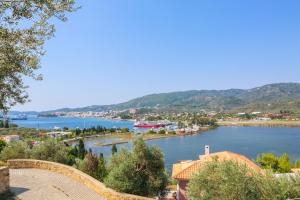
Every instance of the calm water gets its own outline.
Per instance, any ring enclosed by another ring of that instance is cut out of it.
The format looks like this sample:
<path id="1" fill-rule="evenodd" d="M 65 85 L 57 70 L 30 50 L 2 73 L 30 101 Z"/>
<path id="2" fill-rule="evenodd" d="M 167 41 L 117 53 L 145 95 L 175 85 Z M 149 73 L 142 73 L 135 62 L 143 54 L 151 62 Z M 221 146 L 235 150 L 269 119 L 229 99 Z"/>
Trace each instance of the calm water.
<path id="1" fill-rule="evenodd" d="M 130 129 L 134 128 L 133 127 L 133 122 L 127 121 L 123 121 L 111 120 L 96 118 L 85 118 L 58 117 L 54 118 L 28 118 L 28 120 L 17 120 L 12 122 L 16 123 L 19 127 L 33 128 L 46 129 L 52 129 L 55 127 L 81 128 L 88 128 L 94 126 L 100 125 L 105 127 L 108 128 L 113 128 L 126 127 Z"/>
<path id="2" fill-rule="evenodd" d="M 158 139 L 156 140 L 147 141 L 147 144 L 152 145 L 156 145 L 161 148 L 165 155 L 166 167 L 170 171 L 172 164 L 179 160 L 193 160 L 197 159 L 199 155 L 204 153 L 204 146 L 209 143 L 211 152 L 214 152 L 227 150 L 242 154 L 254 160 L 259 153 L 268 152 L 276 154 L 288 153 L 292 160 L 300 159 L 300 128 L 275 128 L 253 127 L 221 127 L 201 134 L 190 136 Z M 107 157 L 109 157 L 111 153 L 111 147 L 98 147 L 95 145 L 103 140 L 101 138 L 85 139 L 85 144 L 87 148 L 91 148 L 94 152 L 98 154 L 101 152 Z M 123 144 L 117 145 L 118 149 L 122 147 L 129 148 L 131 143 Z"/>

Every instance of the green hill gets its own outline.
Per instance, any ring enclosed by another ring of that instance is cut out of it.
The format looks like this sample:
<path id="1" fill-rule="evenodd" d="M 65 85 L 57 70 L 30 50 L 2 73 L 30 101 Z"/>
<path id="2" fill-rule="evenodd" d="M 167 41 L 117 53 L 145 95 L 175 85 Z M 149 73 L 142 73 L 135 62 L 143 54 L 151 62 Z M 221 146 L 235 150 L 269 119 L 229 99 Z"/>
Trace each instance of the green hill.
<path id="1" fill-rule="evenodd" d="M 113 106 L 118 109 L 135 108 L 147 107 L 164 109 L 187 110 L 204 110 L 211 111 L 209 110 L 220 111 L 241 110 L 250 111 L 259 109 L 265 111 L 271 111 L 285 109 L 291 109 L 300 110 L 300 83 L 281 83 L 277 84 L 272 84 L 247 90 L 238 89 L 220 90 L 196 90 L 190 91 L 155 94 L 149 95 Z"/>
<path id="2" fill-rule="evenodd" d="M 99 106 L 93 106 L 71 109 L 60 109 L 60 111 L 91 111 L 116 110 L 120 110 L 132 108 L 145 108 L 166 110 L 189 111 L 197 111 L 201 110 L 212 111 L 276 111 L 285 110 L 300 111 L 300 83 L 279 83 L 277 84 L 271 84 L 260 87 L 245 90 L 241 89 L 215 90 L 194 90 L 188 91 L 153 94 L 134 99 L 127 102 L 113 105 Z"/>

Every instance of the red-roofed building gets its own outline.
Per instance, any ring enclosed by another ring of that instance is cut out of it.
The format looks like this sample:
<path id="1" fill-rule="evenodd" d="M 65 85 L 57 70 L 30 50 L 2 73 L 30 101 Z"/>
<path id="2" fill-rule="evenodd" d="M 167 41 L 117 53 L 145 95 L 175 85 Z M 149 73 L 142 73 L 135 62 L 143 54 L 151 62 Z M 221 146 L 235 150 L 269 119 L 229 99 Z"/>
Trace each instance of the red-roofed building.
<path id="1" fill-rule="evenodd" d="M 232 160 L 240 164 L 242 164 L 246 165 L 251 169 L 258 172 L 262 172 L 262 169 L 252 161 L 250 160 L 246 157 L 242 155 L 238 154 L 228 151 L 219 152 L 210 154 L 208 145 L 206 145 L 205 148 L 205 154 L 199 156 L 199 160 L 191 161 L 192 160 L 186 161 L 180 161 L 177 163 L 173 165 L 172 174 L 172 178 L 176 179 L 178 184 L 177 185 L 177 200 L 184 200 L 188 199 L 186 193 L 187 185 L 189 181 L 192 177 L 195 172 L 199 171 L 199 170 L 203 165 L 206 162 L 212 161 L 215 157 L 217 157 L 219 161 Z"/>

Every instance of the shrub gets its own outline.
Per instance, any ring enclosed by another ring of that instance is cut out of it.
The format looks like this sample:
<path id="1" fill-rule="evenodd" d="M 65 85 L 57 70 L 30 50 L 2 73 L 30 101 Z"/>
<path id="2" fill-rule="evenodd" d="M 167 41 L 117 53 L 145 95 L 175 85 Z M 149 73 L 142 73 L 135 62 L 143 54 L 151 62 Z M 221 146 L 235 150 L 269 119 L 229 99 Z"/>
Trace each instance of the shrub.
<path id="1" fill-rule="evenodd" d="M 79 166 L 79 170 L 83 171 L 84 173 L 88 174 L 93 177 L 96 178 L 97 178 L 98 164 L 98 157 L 91 153 L 87 153 L 83 161 Z"/>
<path id="2" fill-rule="evenodd" d="M 226 161 L 220 162 L 216 160 L 204 165 L 200 170 L 190 181 L 188 185 L 188 196 L 190 200 L 206 200 L 215 199 L 230 200 L 234 199 L 243 200 L 284 200 L 298 198 L 300 197 L 300 176 L 295 176 L 283 175 L 279 178 L 267 172 L 265 173 L 257 173 L 243 165 L 238 164 L 232 161 Z"/>
<path id="3" fill-rule="evenodd" d="M 268 153 L 264 154 L 258 155 L 256 161 L 265 169 L 270 169 L 274 171 L 272 172 L 287 173 L 291 172 L 292 164 L 289 159 L 289 158 L 288 154 L 284 153 L 281 157 L 278 157 L 271 153 Z"/>
<path id="4" fill-rule="evenodd" d="M 109 169 L 109 173 L 104 182 L 107 186 L 112 188 L 120 192 L 124 192 L 138 195 L 151 196 L 157 195 L 159 192 L 163 192 L 165 190 L 168 180 L 168 178 L 164 168 L 164 161 L 162 152 L 158 148 L 154 147 L 149 148 L 141 138 L 139 138 L 133 141 L 133 147 L 131 151 L 125 150 L 127 149 L 122 149 L 111 157 L 108 168 Z"/>
<path id="5" fill-rule="evenodd" d="M 6 161 L 10 159 L 17 159 L 28 158 L 29 156 L 29 150 L 28 145 L 24 142 L 19 141 L 17 142 L 13 142 L 9 144 L 1 151 L 0 155 L 0 159 L 4 161 Z"/>
<path id="6" fill-rule="evenodd" d="M 266 176 L 255 172 L 249 169 L 244 165 L 240 165 L 232 161 L 226 161 L 222 162 L 216 161 L 206 163 L 200 170 L 190 181 L 188 185 L 188 196 L 190 200 L 204 200 L 215 199 L 230 200 L 234 199 L 243 200 L 251 200 L 276 199 L 276 193 L 274 194 L 273 192 L 276 185 L 273 177 L 266 175 Z"/>
<path id="7" fill-rule="evenodd" d="M 33 146 L 32 150 L 30 152 L 30 158 L 34 159 L 51 161 L 65 164 L 69 164 L 70 160 L 69 159 L 69 149 L 64 144 L 53 140 L 50 140 L 43 143 Z"/>
<path id="8" fill-rule="evenodd" d="M 0 139 L 0 154 L 1 152 L 7 144 L 6 143 L 6 142 Z"/>

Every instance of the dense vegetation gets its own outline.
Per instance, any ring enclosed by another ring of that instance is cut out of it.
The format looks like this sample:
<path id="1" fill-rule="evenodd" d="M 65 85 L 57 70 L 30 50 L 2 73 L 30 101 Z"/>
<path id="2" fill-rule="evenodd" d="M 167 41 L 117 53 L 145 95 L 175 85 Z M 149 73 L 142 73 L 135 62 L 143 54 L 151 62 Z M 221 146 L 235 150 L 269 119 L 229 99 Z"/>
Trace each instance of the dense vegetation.
<path id="1" fill-rule="evenodd" d="M 269 174 L 264 174 L 255 172 L 244 165 L 240 165 L 232 161 L 227 161 L 221 162 L 216 160 L 203 165 L 200 170 L 190 181 L 188 185 L 188 196 L 190 200 L 208 200 L 215 199 L 230 200 L 234 199 L 243 200 L 285 200 L 300 197 L 300 176 L 292 177 L 285 177 L 277 178 Z"/>
<path id="2" fill-rule="evenodd" d="M 0 143 L 0 161 L 6 161 L 10 159 L 19 159 L 26 158 L 51 161 L 65 164 L 73 166 L 78 169 L 103 182 L 108 186 L 118 191 L 133 194 L 149 196 L 154 196 L 164 191 L 168 182 L 168 177 L 164 167 L 164 157 L 161 151 L 155 147 L 148 147 L 142 139 L 141 137 L 133 141 L 133 146 L 131 151 L 125 149 L 117 150 L 116 146 L 112 146 L 112 156 L 107 164 L 105 159 L 101 153 L 98 155 L 93 154 L 91 150 L 87 151 L 82 140 L 75 146 L 70 146 L 56 140 L 47 140 L 35 145 L 30 144 L 22 141 L 9 143 L 10 144 Z"/>
<path id="3" fill-rule="evenodd" d="M 296 160 L 294 164 L 290 161 L 288 154 L 285 153 L 278 157 L 275 155 L 271 153 L 264 153 L 262 154 L 257 156 L 256 162 L 260 164 L 262 168 L 266 169 L 270 169 L 274 172 L 279 173 L 290 173 L 292 168 L 299 168 L 300 166 L 300 161 L 298 160 Z"/>
<path id="4" fill-rule="evenodd" d="M 148 196 L 154 196 L 164 191 L 167 185 L 168 181 L 168 177 L 164 167 L 164 158 L 162 152 L 158 148 L 154 147 L 148 147 L 140 137 L 139 139 L 134 140 L 131 152 L 123 148 L 112 156 L 108 164 L 108 168 L 109 172 L 107 176 L 104 181 L 107 186 L 112 188 L 118 191 L 128 193 L 139 195 Z"/>

